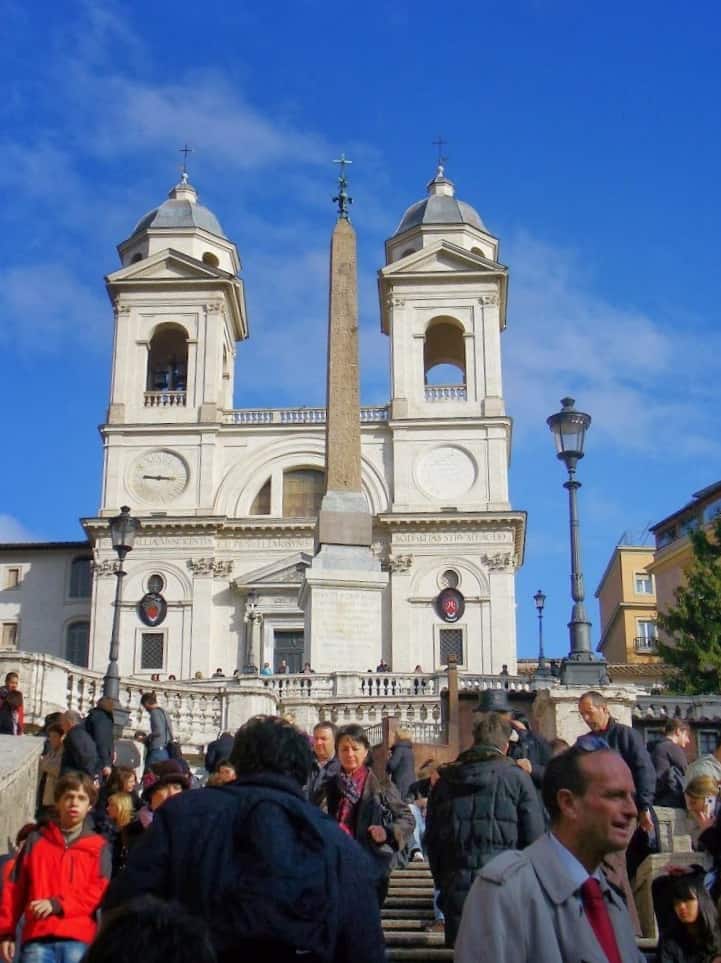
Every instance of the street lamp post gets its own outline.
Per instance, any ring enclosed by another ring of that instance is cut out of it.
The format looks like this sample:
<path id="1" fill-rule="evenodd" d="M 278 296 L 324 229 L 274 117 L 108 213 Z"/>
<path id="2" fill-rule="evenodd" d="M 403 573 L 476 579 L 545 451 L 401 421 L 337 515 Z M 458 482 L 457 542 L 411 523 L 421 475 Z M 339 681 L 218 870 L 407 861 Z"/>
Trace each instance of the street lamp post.
<path id="1" fill-rule="evenodd" d="M 583 449 L 586 432 L 591 423 L 591 415 L 575 410 L 574 399 L 568 397 L 561 400 L 562 407 L 561 411 L 549 417 L 547 423 L 553 434 L 558 458 L 563 461 L 568 472 L 568 478 L 564 485 L 569 494 L 569 508 L 571 563 L 571 593 L 573 601 L 571 619 L 568 624 L 570 639 L 570 651 L 561 668 L 561 680 L 564 684 L 577 685 L 599 685 L 607 681 L 605 660 L 595 657 L 591 647 L 591 624 L 587 616 L 584 603 L 585 595 L 581 561 L 580 522 L 578 512 L 577 491 L 582 486 L 575 476 L 578 461 L 585 455 Z"/>
<path id="2" fill-rule="evenodd" d="M 540 680 L 553 678 L 552 673 L 545 659 L 543 640 L 543 612 L 545 604 L 546 596 L 540 588 L 533 597 L 537 612 L 538 620 L 538 633 L 539 645 L 538 664 L 537 669 L 534 675 L 535 679 Z"/>
<path id="3" fill-rule="evenodd" d="M 122 593 L 122 581 L 126 573 L 123 569 L 123 562 L 127 555 L 133 548 L 136 533 L 141 527 L 140 521 L 132 517 L 128 506 L 121 506 L 121 514 L 111 519 L 109 524 L 112 544 L 119 561 L 116 571 L 116 586 L 108 668 L 103 680 L 103 695 L 113 700 L 114 710 L 114 721 L 118 724 L 123 724 L 128 714 L 119 707 L 120 679 L 118 663 L 119 649 L 119 622 Z"/>

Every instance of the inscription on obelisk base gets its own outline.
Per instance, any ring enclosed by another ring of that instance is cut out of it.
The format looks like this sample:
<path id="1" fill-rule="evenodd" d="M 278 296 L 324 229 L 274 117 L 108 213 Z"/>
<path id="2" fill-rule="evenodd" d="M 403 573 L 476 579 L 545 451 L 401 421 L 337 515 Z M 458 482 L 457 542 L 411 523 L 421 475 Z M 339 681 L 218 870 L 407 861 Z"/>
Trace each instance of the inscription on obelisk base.
<path id="1" fill-rule="evenodd" d="M 380 564 L 371 551 L 372 520 L 361 482 L 360 398 L 358 350 L 357 264 L 355 232 L 349 222 L 344 159 L 339 180 L 339 216 L 331 240 L 327 366 L 326 491 L 321 504 L 315 538 L 316 555 L 306 573 L 299 600 L 305 619 L 305 657 L 316 671 L 366 671 L 387 654 L 383 646 L 383 593 L 388 584 L 388 575 L 380 570 Z"/>

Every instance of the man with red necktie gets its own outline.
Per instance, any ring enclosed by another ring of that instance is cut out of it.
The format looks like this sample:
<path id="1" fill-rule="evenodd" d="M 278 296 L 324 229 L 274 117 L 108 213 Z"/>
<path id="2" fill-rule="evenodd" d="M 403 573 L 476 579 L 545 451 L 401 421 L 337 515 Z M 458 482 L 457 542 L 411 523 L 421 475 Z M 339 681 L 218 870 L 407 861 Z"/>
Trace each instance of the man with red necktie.
<path id="1" fill-rule="evenodd" d="M 601 867 L 605 856 L 625 849 L 636 826 L 635 786 L 630 770 L 619 754 L 599 743 L 599 748 L 583 742 L 553 758 L 548 764 L 543 783 L 543 799 L 551 820 L 550 831 L 522 852 L 510 851 L 495 858 L 480 871 L 466 901 L 455 950 L 455 963 L 643 963 L 644 957 L 638 949 L 623 894 L 608 882 Z"/>

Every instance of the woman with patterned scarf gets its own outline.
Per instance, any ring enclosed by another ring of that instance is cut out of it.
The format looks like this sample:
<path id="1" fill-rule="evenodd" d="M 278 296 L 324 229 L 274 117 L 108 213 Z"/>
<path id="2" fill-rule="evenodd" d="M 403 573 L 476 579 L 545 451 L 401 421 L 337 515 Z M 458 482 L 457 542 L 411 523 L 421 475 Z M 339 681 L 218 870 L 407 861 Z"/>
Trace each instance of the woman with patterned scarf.
<path id="1" fill-rule="evenodd" d="M 356 840 L 369 855 L 375 871 L 379 901 L 381 906 L 386 896 L 393 855 L 405 847 L 413 832 L 414 820 L 410 810 L 391 783 L 382 784 L 366 764 L 370 748 L 369 741 L 361 726 L 353 724 L 339 728 L 336 738 L 336 753 L 342 770 L 325 785 L 325 798 L 320 803 L 338 823 L 341 829 Z"/>

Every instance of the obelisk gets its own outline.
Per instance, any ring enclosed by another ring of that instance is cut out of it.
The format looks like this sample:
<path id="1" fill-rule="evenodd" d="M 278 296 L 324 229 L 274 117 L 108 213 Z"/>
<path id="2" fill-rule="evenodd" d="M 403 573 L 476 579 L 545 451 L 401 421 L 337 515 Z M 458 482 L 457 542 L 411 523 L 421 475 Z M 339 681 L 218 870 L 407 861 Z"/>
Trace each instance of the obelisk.
<path id="1" fill-rule="evenodd" d="M 352 201 L 347 192 L 346 165 L 350 163 L 343 155 L 340 161 L 339 192 L 333 201 L 338 203 L 338 216 L 331 239 L 327 358 L 327 396 L 325 469 L 326 479 L 325 492 L 319 516 L 316 537 L 316 552 L 322 545 L 370 547 L 372 539 L 371 517 L 361 486 L 361 456 L 356 235 L 349 219 L 349 206 Z"/>
<path id="2" fill-rule="evenodd" d="M 389 580 L 371 550 L 373 520 L 362 489 L 356 238 L 348 216 L 351 199 L 347 193 L 346 165 L 350 163 L 343 155 L 340 161 L 339 191 L 334 200 L 338 205 L 338 215 L 331 239 L 327 362 L 326 466 L 326 489 L 321 504 L 316 531 L 314 560 L 306 572 L 299 599 L 305 615 L 305 656 L 316 671 L 353 670 L 364 671 L 373 667 L 384 653 L 382 645 L 382 592 Z"/>

